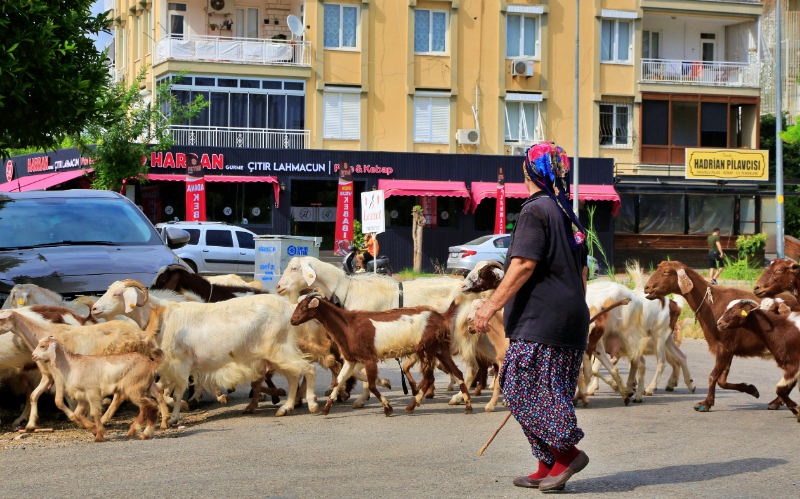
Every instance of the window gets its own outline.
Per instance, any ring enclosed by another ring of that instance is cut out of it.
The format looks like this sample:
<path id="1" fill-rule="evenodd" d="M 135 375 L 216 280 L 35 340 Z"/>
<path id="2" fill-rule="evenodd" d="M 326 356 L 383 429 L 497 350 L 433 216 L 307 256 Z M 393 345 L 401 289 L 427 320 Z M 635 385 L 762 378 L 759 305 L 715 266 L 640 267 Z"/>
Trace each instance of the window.
<path id="1" fill-rule="evenodd" d="M 230 230 L 206 230 L 206 246 L 223 247 L 233 247 L 233 243 L 232 234 Z"/>
<path id="2" fill-rule="evenodd" d="M 174 3 L 169 3 L 168 6 L 169 14 L 168 12 L 169 20 L 169 34 L 174 38 L 183 38 L 185 31 L 185 20 L 186 4 Z"/>
<path id="3" fill-rule="evenodd" d="M 414 142 L 425 143 L 430 143 L 449 144 L 449 118 L 450 112 L 449 97 L 435 97 L 415 96 L 414 101 Z"/>
<path id="4" fill-rule="evenodd" d="M 355 6 L 326 3 L 324 7 L 324 44 L 325 48 L 357 48 L 358 17 L 358 11 L 359 7 Z"/>
<path id="5" fill-rule="evenodd" d="M 121 63 L 120 67 L 125 69 L 126 65 L 127 53 L 126 47 L 127 43 L 127 30 L 123 27 L 121 30 L 121 40 L 120 47 Z"/>
<path id="6" fill-rule="evenodd" d="M 153 35 L 153 16 L 151 10 L 146 10 L 145 13 L 147 17 L 146 23 L 146 27 L 147 31 L 146 34 L 147 42 L 146 40 L 147 50 L 147 54 L 152 53 Z"/>
<path id="7" fill-rule="evenodd" d="M 526 16 L 515 14 L 508 14 L 506 19 L 507 23 L 506 38 L 506 58 L 525 57 L 538 57 L 539 53 L 539 16 Z"/>
<path id="8" fill-rule="evenodd" d="M 141 32 L 142 34 L 141 16 L 135 16 L 134 28 L 134 32 L 133 43 L 133 55 L 134 61 L 139 60 L 140 56 L 140 44 L 142 37 Z"/>
<path id="9" fill-rule="evenodd" d="M 444 54 L 446 51 L 446 45 L 448 18 L 448 12 L 431 10 L 415 9 L 415 38 L 414 42 L 415 48 L 415 53 L 422 54 Z"/>
<path id="10" fill-rule="evenodd" d="M 715 60 L 716 44 L 716 34 L 712 33 L 701 33 L 700 37 L 701 39 L 701 53 L 703 62 L 712 62 Z"/>
<path id="11" fill-rule="evenodd" d="M 234 23 L 235 35 L 238 38 L 259 38 L 258 27 L 258 8 L 241 8 L 236 10 Z"/>
<path id="12" fill-rule="evenodd" d="M 493 243 L 496 248 L 501 248 L 501 249 L 510 247 L 510 241 L 511 237 L 509 236 L 504 236 L 494 240 Z"/>
<path id="13" fill-rule="evenodd" d="M 538 103 L 507 101 L 505 104 L 505 141 L 522 143 L 543 140 L 540 128 L 540 122 L 539 107 Z"/>
<path id="14" fill-rule="evenodd" d="M 458 227 L 458 220 L 464 209 L 464 199 L 455 197 L 393 196 L 385 199 L 385 208 L 387 215 L 397 211 L 397 218 L 387 216 L 386 223 L 387 227 L 412 227 L 413 219 L 412 215 L 414 206 L 422 206 L 426 221 L 426 228 L 453 228 Z"/>
<path id="15" fill-rule="evenodd" d="M 601 62 L 616 63 L 624 63 L 628 64 L 632 62 L 631 52 L 632 46 L 632 21 L 603 19 L 601 29 Z"/>
<path id="16" fill-rule="evenodd" d="M 255 245 L 253 235 L 252 233 L 243 231 L 236 231 L 236 235 L 239 248 L 244 249 L 254 249 Z"/>
<path id="17" fill-rule="evenodd" d="M 643 30 L 642 35 L 642 59 L 660 59 L 660 41 L 661 33 L 657 31 Z"/>
<path id="18" fill-rule="evenodd" d="M 600 124 L 599 145 L 605 147 L 616 147 L 623 146 L 626 148 L 632 146 L 632 132 L 631 128 L 632 118 L 632 105 L 628 103 L 600 103 L 599 110 Z"/>
<path id="19" fill-rule="evenodd" d="M 191 245 L 196 245 L 199 243 L 200 231 L 199 229 L 182 229 L 185 230 L 188 234 L 189 232 L 190 237 L 189 242 L 186 244 Z"/>
<path id="20" fill-rule="evenodd" d="M 342 93 L 324 92 L 324 130 L 323 137 L 326 139 L 333 139 L 356 140 L 360 139 L 360 94 L 356 93 Z"/>

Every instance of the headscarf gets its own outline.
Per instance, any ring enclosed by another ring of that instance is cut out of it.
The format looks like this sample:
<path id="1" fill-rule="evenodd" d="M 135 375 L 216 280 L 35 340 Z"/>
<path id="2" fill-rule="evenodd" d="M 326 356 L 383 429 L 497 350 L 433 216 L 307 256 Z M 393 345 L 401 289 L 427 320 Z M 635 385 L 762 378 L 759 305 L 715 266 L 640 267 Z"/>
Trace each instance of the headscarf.
<path id="1" fill-rule="evenodd" d="M 551 142 L 544 142 L 526 150 L 524 165 L 525 178 L 530 180 L 547 193 L 552 200 L 558 205 L 564 215 L 563 220 L 568 242 L 573 251 L 586 241 L 586 236 L 577 216 L 573 211 L 568 203 L 569 185 L 566 180 L 570 167 L 568 157 L 562 148 Z"/>

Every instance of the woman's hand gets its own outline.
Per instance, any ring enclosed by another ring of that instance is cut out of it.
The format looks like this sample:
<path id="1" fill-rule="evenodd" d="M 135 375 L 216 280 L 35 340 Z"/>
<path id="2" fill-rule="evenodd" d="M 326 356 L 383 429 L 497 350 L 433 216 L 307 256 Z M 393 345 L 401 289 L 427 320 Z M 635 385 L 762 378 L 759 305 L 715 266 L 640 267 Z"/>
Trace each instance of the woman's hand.
<path id="1" fill-rule="evenodd" d="M 489 329 L 489 322 L 497 311 L 498 309 L 496 305 L 490 300 L 488 300 L 475 312 L 474 323 L 475 330 L 479 333 L 488 333 Z"/>

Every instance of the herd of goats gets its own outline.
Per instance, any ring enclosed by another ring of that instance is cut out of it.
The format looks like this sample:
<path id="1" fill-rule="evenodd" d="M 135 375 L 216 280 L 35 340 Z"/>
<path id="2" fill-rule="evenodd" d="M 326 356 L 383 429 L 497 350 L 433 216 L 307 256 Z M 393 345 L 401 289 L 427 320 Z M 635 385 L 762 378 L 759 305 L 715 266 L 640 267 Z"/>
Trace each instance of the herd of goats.
<path id="1" fill-rule="evenodd" d="M 192 386 L 191 402 L 209 392 L 224 404 L 231 389 L 245 382 L 252 384 L 251 400 L 244 412 L 251 413 L 270 395 L 274 404 L 287 397 L 275 415 L 283 417 L 304 401 L 312 414 L 320 410 L 315 393 L 315 364 L 331 371 L 332 379 L 321 414 L 328 414 L 335 401 L 346 402 L 358 379 L 364 386 L 353 407 L 363 407 L 373 393 L 389 417 L 394 409 L 376 387 L 390 388 L 389 381 L 378 377 L 378 361 L 406 359 L 402 367 L 414 395 L 405 412 L 412 413 L 424 397 L 433 398 L 434 372 L 437 368 L 451 376 L 448 391 L 459 388 L 448 404 L 466 404 L 465 413 L 472 412 L 471 388 L 476 384 L 475 395 L 487 386 L 488 371 L 498 372 L 509 344 L 504 332 L 501 310 L 491 319 L 488 334 L 477 334 L 471 322 L 477 309 L 500 284 L 505 274 L 498 262 L 482 261 L 463 281 L 449 277 L 423 278 L 400 283 L 389 276 L 348 276 L 340 269 L 311 257 L 292 258 L 277 287 L 277 297 L 233 275 L 205 278 L 176 265 L 163 268 L 149 287 L 136 280 L 117 281 L 100 297 L 83 296 L 69 302 L 53 292 L 31 284 L 16 284 L 0 311 L 0 377 L 27 395 L 24 412 L 12 425 L 27 423 L 25 431 L 35 431 L 38 417 L 37 404 L 42 393 L 52 392 L 57 407 L 74 423 L 92 432 L 97 442 L 105 440 L 104 428 L 124 400 L 140 408 L 127 436 L 152 437 L 160 413 L 162 429 L 178 423 L 185 393 Z M 685 357 L 675 340 L 682 308 L 690 306 L 716 359 L 706 399 L 694 406 L 697 411 L 709 411 L 714 404 L 715 386 L 760 396 L 754 385 L 729 383 L 727 377 L 733 356 L 772 358 L 784 372 L 769 408 L 778 409 L 784 404 L 800 419 L 800 413 L 789 395 L 800 375 L 800 307 L 797 301 L 800 266 L 788 260 L 774 260 L 752 291 L 710 285 L 701 275 L 677 261 L 662 262 L 646 282 L 638 265 L 628 266 L 635 288 L 608 281 L 590 282 L 585 299 L 594 319 L 587 332 L 588 344 L 574 402 L 586 405 L 602 379 L 620 393 L 626 406 L 656 392 L 666 363 L 673 368 L 665 390 L 674 391 L 681 374 L 690 392 L 695 390 Z M 652 382 L 645 388 L 645 355 L 655 355 L 658 364 Z M 501 393 L 496 374 L 486 412 L 493 412 Z M 631 366 L 624 384 L 614 363 L 625 357 Z M 271 382 L 274 375 L 285 377 L 289 390 L 279 389 Z M 418 362 L 422 378 L 417 385 L 410 370 Z M 467 371 L 463 374 L 452 357 L 460 356 Z M 611 380 L 600 373 L 601 366 L 609 372 Z"/>

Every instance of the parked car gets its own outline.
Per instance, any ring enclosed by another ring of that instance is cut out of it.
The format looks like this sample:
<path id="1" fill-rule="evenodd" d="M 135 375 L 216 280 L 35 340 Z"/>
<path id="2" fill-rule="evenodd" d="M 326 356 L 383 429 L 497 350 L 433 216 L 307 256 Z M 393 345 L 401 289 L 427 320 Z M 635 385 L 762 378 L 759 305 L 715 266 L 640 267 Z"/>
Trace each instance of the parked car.
<path id="1" fill-rule="evenodd" d="M 483 236 L 459 246 L 450 247 L 447 263 L 447 269 L 454 273 L 465 274 L 472 270 L 480 261 L 487 260 L 494 260 L 504 264 L 507 252 L 511 239 L 510 235 L 497 234 L 499 235 L 489 235 Z M 598 270 L 598 263 L 596 259 L 589 255 L 587 261 L 587 265 L 593 272 L 596 277 Z"/>
<path id="2" fill-rule="evenodd" d="M 171 227 L 177 227 L 189 233 L 190 237 L 188 244 L 175 253 L 195 272 L 201 274 L 209 274 L 232 273 L 254 275 L 255 257 L 254 233 L 245 229 L 222 222 L 169 222 L 157 224 L 156 228 L 160 233 Z"/>
<path id="3" fill-rule="evenodd" d="M 123 279 L 135 279 L 149 285 L 161 267 L 181 262 L 171 249 L 180 248 L 188 242 L 189 234 L 175 227 L 165 232 L 163 241 L 146 216 L 128 199 L 114 192 L 91 190 L 70 190 L 66 191 L 38 191 L 18 193 L 0 193 L 0 301 L 4 301 L 15 284 L 32 283 L 69 297 L 91 294 L 103 294 L 112 282 Z"/>

